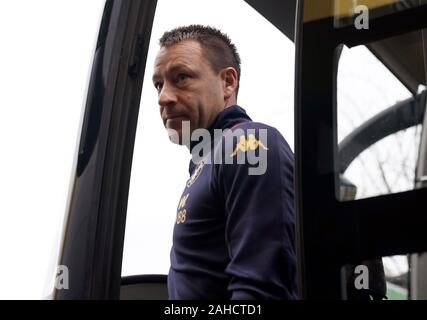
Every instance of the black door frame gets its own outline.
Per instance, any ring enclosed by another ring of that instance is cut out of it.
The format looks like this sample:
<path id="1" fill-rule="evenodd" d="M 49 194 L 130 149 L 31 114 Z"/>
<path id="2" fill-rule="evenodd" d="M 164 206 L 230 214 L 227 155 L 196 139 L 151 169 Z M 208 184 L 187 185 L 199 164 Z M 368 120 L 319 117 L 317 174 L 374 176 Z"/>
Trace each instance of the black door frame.
<path id="1" fill-rule="evenodd" d="M 427 26 L 427 5 L 421 6 L 371 20 L 369 30 L 360 31 L 351 26 L 335 29 L 333 17 L 326 17 L 318 20 L 304 21 L 304 10 L 309 10 L 311 5 L 316 5 L 316 1 L 298 1 L 297 30 L 296 34 L 295 111 L 295 158 L 296 164 L 295 177 L 297 221 L 299 277 L 300 299 L 341 299 L 341 267 L 345 264 L 391 255 L 427 251 L 427 235 L 424 230 L 427 225 L 427 216 L 422 205 L 427 196 L 427 188 L 355 201 L 341 202 L 337 200 L 338 175 L 339 171 L 336 123 L 336 72 L 339 47 L 344 44 L 350 47 L 408 32 Z M 398 233 L 389 232 L 397 229 Z"/>
<path id="2" fill-rule="evenodd" d="M 97 43 L 89 86 L 83 122 L 75 174 L 73 178 L 60 260 L 59 264 L 67 267 L 69 271 L 69 289 L 55 290 L 54 295 L 55 299 L 118 299 L 120 292 L 122 256 L 128 194 L 133 151 L 146 59 L 157 0 L 107 0 L 104 11 Z"/>

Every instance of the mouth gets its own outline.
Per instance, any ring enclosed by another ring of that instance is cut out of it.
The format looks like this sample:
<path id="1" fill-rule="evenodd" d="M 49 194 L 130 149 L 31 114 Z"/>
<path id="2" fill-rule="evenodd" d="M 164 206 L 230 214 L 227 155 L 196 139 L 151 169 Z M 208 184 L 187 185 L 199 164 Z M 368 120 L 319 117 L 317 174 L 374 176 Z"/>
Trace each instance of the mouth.
<path id="1" fill-rule="evenodd" d="M 183 123 L 188 119 L 182 114 L 169 114 L 171 115 L 166 115 L 164 122 L 164 126 L 167 128 L 171 128 L 177 130 L 181 130 Z"/>
<path id="2" fill-rule="evenodd" d="M 184 118 L 184 115 L 180 114 L 171 114 L 173 115 L 168 115 L 166 116 L 166 120 L 171 120 L 180 118 Z"/>

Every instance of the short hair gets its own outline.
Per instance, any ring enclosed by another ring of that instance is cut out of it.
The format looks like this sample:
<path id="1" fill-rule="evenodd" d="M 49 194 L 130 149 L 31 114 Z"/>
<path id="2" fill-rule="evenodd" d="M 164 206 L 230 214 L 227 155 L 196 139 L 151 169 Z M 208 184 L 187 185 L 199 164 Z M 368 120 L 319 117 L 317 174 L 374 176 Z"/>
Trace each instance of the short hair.
<path id="1" fill-rule="evenodd" d="M 239 88 L 241 70 L 241 60 L 236 47 L 231 41 L 228 35 L 213 27 L 200 25 L 189 25 L 175 28 L 169 31 L 165 32 L 159 40 L 160 47 L 168 47 L 186 40 L 195 40 L 200 43 L 207 58 L 214 72 L 220 72 L 223 68 L 232 67 L 237 71 L 237 77 L 236 98 Z"/>

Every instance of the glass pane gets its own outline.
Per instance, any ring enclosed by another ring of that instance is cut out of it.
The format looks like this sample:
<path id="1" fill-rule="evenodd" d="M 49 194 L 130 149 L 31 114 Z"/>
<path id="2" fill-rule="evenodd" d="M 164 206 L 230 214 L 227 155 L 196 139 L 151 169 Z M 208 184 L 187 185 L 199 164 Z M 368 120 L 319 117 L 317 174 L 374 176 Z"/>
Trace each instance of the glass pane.
<path id="1" fill-rule="evenodd" d="M 338 151 L 337 167 L 340 177 L 341 200 L 351 200 L 352 196 L 343 196 L 350 192 L 358 199 L 415 189 L 416 171 L 420 157 L 420 143 L 426 103 L 424 45 L 422 31 L 417 31 L 350 49 L 343 47 L 339 64 L 337 79 L 337 115 Z"/>
<path id="2" fill-rule="evenodd" d="M 344 266 L 341 271 L 342 287 L 342 296 L 344 300 L 407 300 L 410 298 L 409 291 L 409 270 L 408 257 L 404 255 L 393 256 L 364 261 L 354 264 Z"/>
<path id="3" fill-rule="evenodd" d="M 389 300 L 409 300 L 409 271 L 408 256 L 404 255 L 397 256 L 383 257 L 382 262 L 383 260 L 384 267 L 387 283 L 387 296 Z"/>
<path id="4" fill-rule="evenodd" d="M 190 0 L 182 1 L 160 0 L 157 7 L 149 51 L 142 95 L 132 170 L 128 206 L 122 275 L 143 274 L 168 274 L 170 263 L 169 255 L 172 244 L 172 232 L 176 219 L 176 210 L 184 185 L 188 178 L 188 168 L 190 156 L 187 148 L 174 145 L 170 142 L 160 117 L 156 91 L 153 86 L 152 79 L 154 59 L 159 49 L 158 40 L 164 32 L 178 26 L 193 24 L 211 25 L 227 33 L 236 45 L 242 60 L 242 75 L 240 84 L 238 104 L 243 107 L 254 120 L 266 123 L 277 128 L 293 148 L 294 46 L 292 42 L 269 22 L 244 1 L 211 0 L 207 1 Z M 236 23 L 236 13 L 238 13 L 238 23 Z"/>
<path id="5" fill-rule="evenodd" d="M 1 176 L 0 183 L 0 249 L 2 260 L 0 267 L 0 299 L 41 299 L 51 294 L 58 256 L 74 158 L 77 146 L 79 127 L 89 74 L 105 0 L 89 1 L 61 1 L 53 0 L 0 1 L 0 37 L 1 41 L 0 68 L 0 147 L 2 151 L 0 159 Z"/>
<path id="6" fill-rule="evenodd" d="M 342 278 L 344 284 L 343 297 L 349 299 L 370 299 L 384 295 L 389 300 L 427 300 L 427 253 L 407 255 L 387 256 L 380 259 L 366 261 L 353 265 L 346 265 L 342 270 Z"/>

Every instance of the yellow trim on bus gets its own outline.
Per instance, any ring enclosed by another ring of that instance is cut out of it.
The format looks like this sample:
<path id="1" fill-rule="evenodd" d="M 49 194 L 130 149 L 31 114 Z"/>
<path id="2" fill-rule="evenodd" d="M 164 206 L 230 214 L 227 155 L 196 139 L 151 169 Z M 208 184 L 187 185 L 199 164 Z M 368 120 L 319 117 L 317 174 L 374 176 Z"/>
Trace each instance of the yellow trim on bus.
<path id="1" fill-rule="evenodd" d="M 355 13 L 355 8 L 360 5 L 364 5 L 369 9 L 373 9 L 391 4 L 402 1 L 400 0 L 304 0 L 304 16 L 303 18 L 304 22 L 308 22 L 325 18 L 332 17 L 352 17 Z"/>

